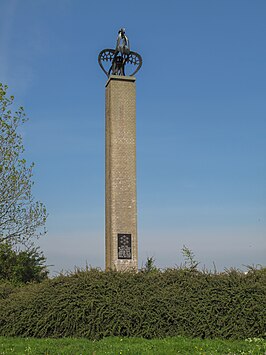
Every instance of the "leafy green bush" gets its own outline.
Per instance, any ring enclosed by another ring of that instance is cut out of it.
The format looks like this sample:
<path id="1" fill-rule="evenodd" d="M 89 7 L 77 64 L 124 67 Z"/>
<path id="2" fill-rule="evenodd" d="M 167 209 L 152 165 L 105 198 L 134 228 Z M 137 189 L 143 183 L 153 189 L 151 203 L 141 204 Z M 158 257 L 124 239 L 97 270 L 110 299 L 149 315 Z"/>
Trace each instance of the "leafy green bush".
<path id="1" fill-rule="evenodd" d="M 8 336 L 39 337 L 86 337 L 90 339 L 98 339 L 109 336 L 117 336 L 155 338 L 180 335 L 207 338 L 244 338 L 265 337 L 266 323 L 266 269 L 256 270 L 251 270 L 246 274 L 236 270 L 229 270 L 219 274 L 198 271 L 194 269 L 169 269 L 164 271 L 131 273 L 105 272 L 93 269 L 88 271 L 79 271 L 68 276 L 59 276 L 54 279 L 44 281 L 39 284 L 26 285 L 11 292 L 8 297 L 0 298 L 0 335 Z"/>
<path id="2" fill-rule="evenodd" d="M 15 285 L 9 281 L 4 280 L 0 280 L 0 300 L 3 299 L 8 298 L 13 291 L 16 290 Z"/>
<path id="3" fill-rule="evenodd" d="M 7 280 L 18 283 L 25 283 L 34 281 L 39 282 L 47 278 L 48 276 L 48 270 L 45 265 L 46 259 L 41 252 L 37 248 L 33 248 L 25 250 L 13 250 L 11 244 L 4 242 L 0 243 L 0 280 Z"/>

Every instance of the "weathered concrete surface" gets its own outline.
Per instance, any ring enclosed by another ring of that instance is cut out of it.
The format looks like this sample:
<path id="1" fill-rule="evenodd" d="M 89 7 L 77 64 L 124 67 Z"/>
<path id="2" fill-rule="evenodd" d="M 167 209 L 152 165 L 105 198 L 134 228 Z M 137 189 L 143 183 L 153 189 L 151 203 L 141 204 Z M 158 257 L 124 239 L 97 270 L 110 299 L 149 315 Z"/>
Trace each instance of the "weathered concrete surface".
<path id="1" fill-rule="evenodd" d="M 106 163 L 105 178 L 106 188 L 105 217 L 106 269 L 111 269 L 121 271 L 129 269 L 138 269 L 137 225 L 136 183 L 136 96 L 135 77 L 110 76 L 106 84 Z M 131 259 L 118 259 L 118 234 L 131 234 Z"/>

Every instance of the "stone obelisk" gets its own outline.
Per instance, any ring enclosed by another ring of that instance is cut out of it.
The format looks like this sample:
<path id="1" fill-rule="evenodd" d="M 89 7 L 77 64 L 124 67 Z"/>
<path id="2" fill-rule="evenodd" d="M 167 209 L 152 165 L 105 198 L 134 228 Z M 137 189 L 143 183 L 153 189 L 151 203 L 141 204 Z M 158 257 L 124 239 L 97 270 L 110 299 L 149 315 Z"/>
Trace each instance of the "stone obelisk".
<path id="1" fill-rule="evenodd" d="M 119 271 L 134 270 L 138 270 L 137 214 L 136 181 L 136 90 L 135 77 L 125 75 L 125 65 L 130 63 L 137 66 L 133 76 L 141 66 L 142 61 L 140 55 L 130 51 L 128 39 L 125 34 L 125 30 L 121 29 L 118 34 L 117 45 L 115 50 L 106 49 L 101 52 L 98 59 L 101 67 L 108 76 L 105 95 L 106 102 L 105 111 L 105 195 L 105 262 L 106 270 L 115 270 Z M 108 72 L 104 69 L 103 62 L 108 60 L 112 62 L 111 67 Z"/>
<path id="2" fill-rule="evenodd" d="M 113 75 L 109 77 L 106 86 L 106 175 L 105 179 L 106 187 L 105 217 L 106 239 L 106 269 L 124 270 L 133 268 L 137 270 L 138 266 L 137 249 L 137 216 L 136 193 L 136 109 L 135 78 L 126 76 Z"/>

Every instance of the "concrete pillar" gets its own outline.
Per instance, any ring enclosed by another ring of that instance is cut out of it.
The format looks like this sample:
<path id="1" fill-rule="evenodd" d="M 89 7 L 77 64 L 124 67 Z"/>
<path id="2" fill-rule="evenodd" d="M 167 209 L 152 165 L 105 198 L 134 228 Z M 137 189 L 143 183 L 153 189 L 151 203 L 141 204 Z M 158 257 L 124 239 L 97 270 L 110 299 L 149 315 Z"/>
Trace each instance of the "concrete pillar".
<path id="1" fill-rule="evenodd" d="M 106 270 L 115 270 L 120 271 L 127 270 L 138 269 L 137 225 L 136 183 L 136 99 L 135 78 L 133 77 L 111 75 L 106 84 L 106 141 L 105 196 L 105 242 Z"/>

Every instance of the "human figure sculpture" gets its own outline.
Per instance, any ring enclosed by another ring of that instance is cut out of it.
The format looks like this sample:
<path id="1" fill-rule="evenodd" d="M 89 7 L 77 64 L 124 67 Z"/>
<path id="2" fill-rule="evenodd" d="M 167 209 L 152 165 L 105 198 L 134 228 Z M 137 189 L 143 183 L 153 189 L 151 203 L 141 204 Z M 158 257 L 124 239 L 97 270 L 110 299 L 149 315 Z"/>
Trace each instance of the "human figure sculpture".
<path id="1" fill-rule="evenodd" d="M 126 54 L 128 55 L 130 51 L 130 47 L 128 38 L 125 34 L 125 30 L 126 29 L 122 28 L 118 31 L 117 43 L 116 47 L 116 51 L 121 53 L 122 55 Z"/>
<path id="2" fill-rule="evenodd" d="M 125 76 L 125 67 L 127 63 L 131 69 L 127 75 L 132 76 L 139 70 L 142 65 L 142 60 L 141 56 L 137 53 L 130 50 L 129 40 L 125 33 L 125 29 L 121 28 L 118 32 L 117 40 L 115 49 L 105 49 L 100 52 L 98 56 L 98 62 L 101 68 L 108 77 L 111 75 L 116 75 Z M 104 62 L 111 62 L 111 66 L 107 69 L 104 65 Z M 136 67 L 133 69 L 132 71 L 132 67 Z"/>
<path id="3" fill-rule="evenodd" d="M 128 58 L 130 51 L 130 47 L 128 38 L 125 34 L 125 29 L 121 28 L 118 32 L 117 42 L 114 57 L 112 63 L 112 65 L 109 71 L 108 75 L 112 74 L 115 75 L 121 75 L 125 76 L 125 64 Z"/>

